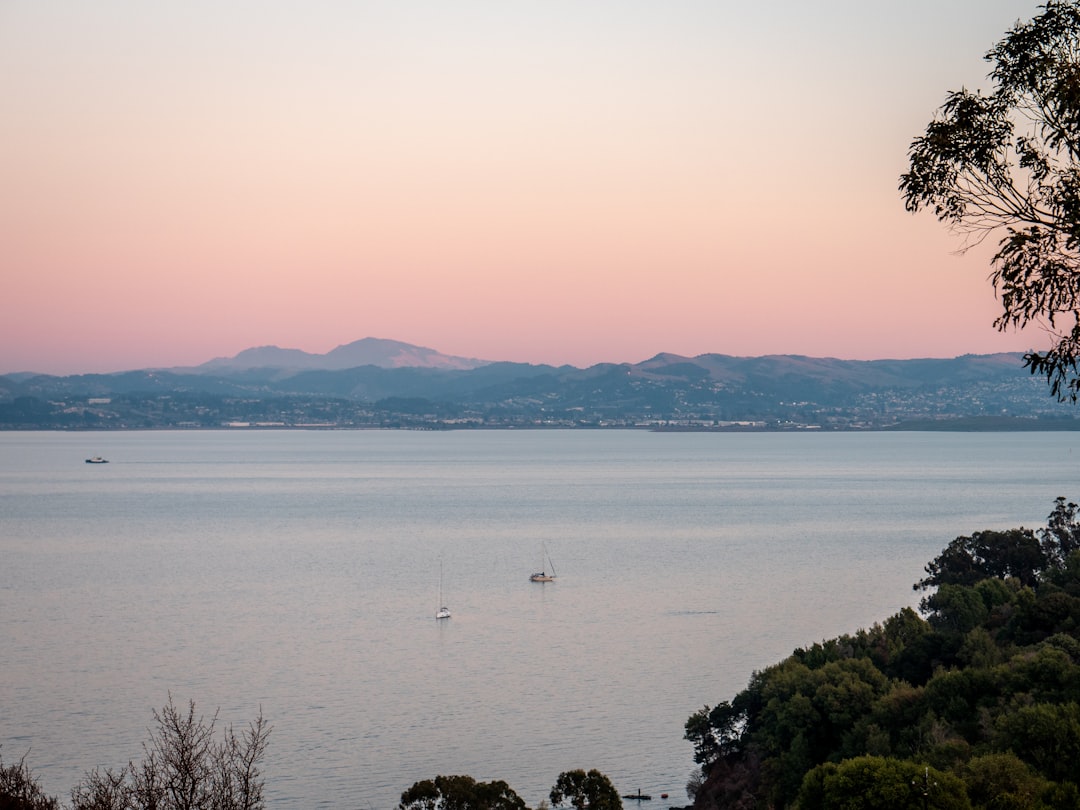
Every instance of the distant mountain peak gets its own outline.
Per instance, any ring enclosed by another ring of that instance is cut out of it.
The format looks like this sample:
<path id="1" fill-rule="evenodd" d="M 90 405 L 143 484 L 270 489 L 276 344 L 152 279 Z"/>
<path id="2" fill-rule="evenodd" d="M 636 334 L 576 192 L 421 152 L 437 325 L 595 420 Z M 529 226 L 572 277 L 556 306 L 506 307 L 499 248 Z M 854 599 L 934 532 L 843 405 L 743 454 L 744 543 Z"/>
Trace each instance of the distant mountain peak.
<path id="1" fill-rule="evenodd" d="M 446 355 L 435 350 L 398 341 L 368 337 L 337 347 L 324 355 L 269 345 L 246 349 L 231 358 L 216 358 L 195 368 L 201 372 L 235 371 L 258 368 L 277 368 L 293 370 L 341 370 L 363 366 L 387 368 L 417 367 L 450 370 L 468 370 L 488 365 L 490 361 Z"/>

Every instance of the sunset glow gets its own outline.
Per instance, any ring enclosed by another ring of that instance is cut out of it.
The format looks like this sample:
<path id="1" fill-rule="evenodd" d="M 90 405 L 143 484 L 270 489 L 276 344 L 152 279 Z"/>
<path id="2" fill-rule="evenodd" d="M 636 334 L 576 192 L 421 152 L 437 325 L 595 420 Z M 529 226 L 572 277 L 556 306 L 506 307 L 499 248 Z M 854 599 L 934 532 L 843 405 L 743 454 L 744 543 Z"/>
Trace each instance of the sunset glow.
<path id="1" fill-rule="evenodd" d="M 1042 348 L 1044 334 L 997 333 L 986 246 L 958 256 L 962 241 L 927 215 L 907 215 L 896 187 L 910 144 L 952 88 L 985 86 L 983 55 L 1011 25 L 1038 12 L 1037 2 L 1006 0 L 869 4 L 845 0 L 808 4 L 787 0 L 760 6 L 700 0 L 507 3 L 492 0 L 298 3 L 282 0 L 150 4 L 127 1 L 17 0 L 0 6 L 0 281 L 0 372 L 71 373 L 196 364 L 267 343 L 319 353 L 366 336 L 389 338 L 480 359 L 578 365 L 641 361 L 657 353 L 754 355 L 788 353 L 856 359 L 936 357 Z"/>

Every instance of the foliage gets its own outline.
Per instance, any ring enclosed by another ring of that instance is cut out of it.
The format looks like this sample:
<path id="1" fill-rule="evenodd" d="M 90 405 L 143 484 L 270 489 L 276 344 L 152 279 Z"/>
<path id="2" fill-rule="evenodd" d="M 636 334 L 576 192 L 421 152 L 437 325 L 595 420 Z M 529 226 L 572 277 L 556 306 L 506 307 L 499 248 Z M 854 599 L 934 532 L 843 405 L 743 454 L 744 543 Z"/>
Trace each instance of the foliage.
<path id="1" fill-rule="evenodd" d="M 685 723 L 685 738 L 693 743 L 695 749 L 694 760 L 706 769 L 713 763 L 725 756 L 737 752 L 740 746 L 742 731 L 745 724 L 745 714 L 738 712 L 729 702 L 725 701 L 710 709 L 708 705 L 690 717 Z"/>
<path id="2" fill-rule="evenodd" d="M 1039 534 L 1045 553 L 1053 565 L 1058 568 L 1065 567 L 1073 552 L 1080 550 L 1080 523 L 1077 518 L 1078 505 L 1060 496 L 1056 499 L 1054 508 L 1048 518 L 1047 525 Z"/>
<path id="3" fill-rule="evenodd" d="M 1080 558 L 1075 506 L 1059 497 L 1044 529 L 977 532 L 955 540 L 925 568 L 928 576 L 914 587 L 929 592 L 922 602 L 926 620 L 908 608 L 872 627 L 796 650 L 786 660 L 753 674 L 746 688 L 727 701 L 697 711 L 684 727 L 703 773 L 694 795 L 696 808 L 723 807 L 908 807 L 913 774 L 931 776 L 936 787 L 925 796 L 929 806 L 989 808 L 1063 808 L 1080 806 L 1075 762 L 1080 761 Z"/>
<path id="4" fill-rule="evenodd" d="M 33 773 L 27 764 L 25 756 L 16 763 L 9 765 L 4 764 L 2 755 L 0 755 L 0 810 L 58 810 L 59 806 L 58 800 L 45 794 Z"/>
<path id="5" fill-rule="evenodd" d="M 993 234 L 1000 236 L 991 278 L 1003 308 L 994 325 L 1001 330 L 1042 323 L 1053 336 L 1052 346 L 1046 353 L 1028 352 L 1024 363 L 1033 373 L 1045 376 L 1055 397 L 1076 401 L 1080 390 L 1077 362 L 1080 357 L 1080 112 L 1080 0 L 1047 0 L 1042 13 L 1026 23 L 1018 23 L 985 57 L 993 66 L 989 74 L 994 89 L 988 95 L 963 89 L 949 93 L 943 106 L 909 149 L 909 170 L 901 176 L 899 187 L 909 212 L 930 208 L 938 219 L 966 234 L 971 245 Z"/>
<path id="6" fill-rule="evenodd" d="M 800 791 L 798 802 L 800 810 L 887 810 L 919 806 L 934 810 L 971 810 L 963 782 L 956 776 L 907 761 L 882 757 L 864 756 L 819 766 L 805 775 Z"/>
<path id="7" fill-rule="evenodd" d="M 504 781 L 478 782 L 468 775 L 444 776 L 440 775 L 433 780 L 423 780 L 415 783 L 402 794 L 399 806 L 400 810 L 527 810 L 524 802 Z"/>
<path id="8" fill-rule="evenodd" d="M 595 769 L 587 771 L 579 769 L 561 773 L 551 790 L 549 796 L 553 807 L 561 806 L 565 801 L 578 810 L 621 810 L 623 801 L 607 776 Z"/>
<path id="9" fill-rule="evenodd" d="M 1012 753 L 987 754 L 973 758 L 960 769 L 971 800 L 977 806 L 992 807 L 996 810 L 1034 810 L 1045 806 L 1039 798 L 1048 791 L 1051 784 Z"/>
<path id="10" fill-rule="evenodd" d="M 1048 566 L 1046 551 L 1033 531 L 1021 528 L 1005 531 L 987 531 L 975 532 L 970 536 L 956 537 L 942 553 L 925 567 L 928 576 L 914 586 L 919 591 L 933 586 L 956 585 L 973 585 L 984 579 L 1016 577 L 1022 585 L 1035 585 L 1038 574 Z"/>
<path id="11" fill-rule="evenodd" d="M 1075 777 L 1077 765 L 1080 760 L 1080 706 L 1075 701 L 1063 704 L 1043 703 L 1022 706 L 1001 716 L 996 723 L 996 729 L 1000 737 L 998 743 L 1000 750 L 1012 750 L 1040 773 L 1055 781 L 1064 781 Z"/>
<path id="12" fill-rule="evenodd" d="M 503 781 L 479 782 L 467 775 L 441 776 L 419 781 L 402 793 L 398 810 L 527 810 L 524 801 Z M 550 793 L 551 806 L 557 807 L 566 802 L 578 810 L 621 810 L 622 802 L 616 790 L 607 776 L 595 769 L 587 771 L 578 769 L 561 773 Z"/>

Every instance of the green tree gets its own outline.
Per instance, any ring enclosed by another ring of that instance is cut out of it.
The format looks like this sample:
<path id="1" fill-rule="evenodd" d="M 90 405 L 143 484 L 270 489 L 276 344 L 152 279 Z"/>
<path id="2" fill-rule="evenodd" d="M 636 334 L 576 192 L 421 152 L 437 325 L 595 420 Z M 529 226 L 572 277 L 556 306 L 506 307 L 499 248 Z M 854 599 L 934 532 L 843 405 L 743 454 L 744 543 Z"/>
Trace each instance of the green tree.
<path id="1" fill-rule="evenodd" d="M 1034 585 L 1049 561 L 1041 543 L 1032 530 L 1017 528 L 1004 531 L 986 530 L 955 538 L 941 554 L 925 566 L 927 576 L 913 586 L 915 590 L 923 590 L 933 586 L 950 585 L 972 586 L 987 578 L 1015 578 L 1025 585 Z"/>
<path id="2" fill-rule="evenodd" d="M 930 624 L 935 628 L 942 631 L 966 634 L 985 621 L 989 613 L 982 597 L 975 588 L 957 585 L 942 584 L 935 593 L 923 599 L 921 603 L 923 610 L 927 612 Z"/>
<path id="3" fill-rule="evenodd" d="M 1080 761 L 1080 705 L 1072 702 L 1064 704 L 1039 703 L 1022 707 L 1001 717 L 997 722 L 998 744 L 1002 750 L 1013 750 L 1020 757 L 1050 779 L 1058 781 L 1072 781 L 1076 779 L 1076 763 Z"/>
<path id="4" fill-rule="evenodd" d="M 989 74 L 994 89 L 986 94 L 965 89 L 948 93 L 944 105 L 909 149 L 909 170 L 901 176 L 899 187 L 909 212 L 931 209 L 940 221 L 967 235 L 966 246 L 996 235 L 999 247 L 992 259 L 992 282 L 1003 308 L 994 323 L 999 330 L 1042 324 L 1052 336 L 1052 347 L 1044 353 L 1029 352 L 1023 360 L 1032 373 L 1045 376 L 1055 397 L 1076 401 L 1080 388 L 1077 363 L 1080 358 L 1080 61 L 1080 0 L 1047 0 L 1042 13 L 1025 23 L 1017 23 L 985 57 L 993 66 Z"/>
<path id="5" fill-rule="evenodd" d="M 919 807 L 929 810 L 969 810 L 970 806 L 963 783 L 953 775 L 908 761 L 882 757 L 864 756 L 837 763 L 826 763 L 809 772 L 803 780 L 798 801 L 799 810 L 906 810 Z"/>
<path id="6" fill-rule="evenodd" d="M 552 805 L 558 807 L 567 802 L 577 810 L 621 810 L 622 804 L 620 796 L 607 776 L 595 769 L 587 771 L 579 769 L 561 773 L 549 794 Z"/>
<path id="7" fill-rule="evenodd" d="M 433 780 L 423 780 L 415 783 L 402 794 L 399 806 L 400 810 L 527 810 L 524 802 L 504 781 L 479 782 L 467 775 L 439 775 Z"/>
<path id="8" fill-rule="evenodd" d="M 725 701 L 710 709 L 707 705 L 686 720 L 684 738 L 694 744 L 694 761 L 701 765 L 703 772 L 707 773 L 714 763 L 722 757 L 736 753 L 740 750 L 746 718 L 745 713 L 738 711 L 729 702 Z"/>
<path id="9" fill-rule="evenodd" d="M 967 787 L 969 797 L 976 806 L 990 808 L 994 810 L 1042 810 L 1045 806 L 1039 799 L 1051 785 L 1012 753 L 996 753 L 973 758 L 961 768 L 960 774 Z"/>
<path id="10" fill-rule="evenodd" d="M 1071 553 L 1080 549 L 1080 521 L 1078 521 L 1078 505 L 1060 496 L 1055 500 L 1055 506 L 1048 518 L 1046 527 L 1038 532 L 1049 561 L 1057 567 L 1063 567 Z"/>

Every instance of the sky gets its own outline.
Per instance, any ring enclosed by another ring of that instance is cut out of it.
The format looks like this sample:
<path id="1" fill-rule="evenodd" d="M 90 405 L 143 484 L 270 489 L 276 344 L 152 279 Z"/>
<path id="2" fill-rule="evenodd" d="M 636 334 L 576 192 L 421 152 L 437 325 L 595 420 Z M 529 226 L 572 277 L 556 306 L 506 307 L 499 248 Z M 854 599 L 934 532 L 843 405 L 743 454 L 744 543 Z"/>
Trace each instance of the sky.
<path id="1" fill-rule="evenodd" d="M 574 365 L 641 361 L 658 354 L 803 355 L 852 359 L 939 357 L 1046 348 L 1045 333 L 999 333 L 987 246 L 960 253 L 964 241 L 927 214 L 907 214 L 896 187 L 910 147 L 951 89 L 987 87 L 985 54 L 1013 24 L 1037 14 L 1039 3 L 1016 0 L 831 0 L 758 3 L 705 0 L 195 0 L 157 4 L 140 0 L 0 0 L 0 371 L 66 374 L 191 365 L 265 344 L 320 353 L 364 337 L 385 337 L 471 358 Z"/>

